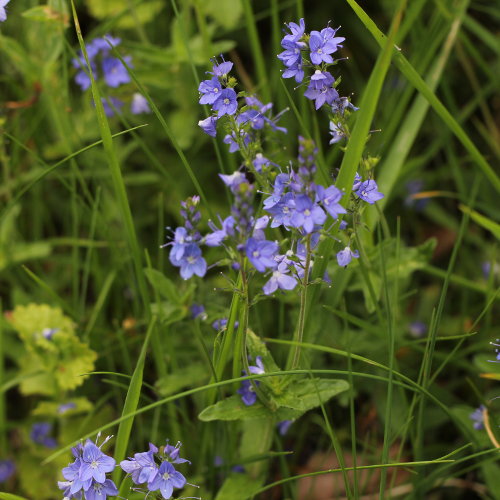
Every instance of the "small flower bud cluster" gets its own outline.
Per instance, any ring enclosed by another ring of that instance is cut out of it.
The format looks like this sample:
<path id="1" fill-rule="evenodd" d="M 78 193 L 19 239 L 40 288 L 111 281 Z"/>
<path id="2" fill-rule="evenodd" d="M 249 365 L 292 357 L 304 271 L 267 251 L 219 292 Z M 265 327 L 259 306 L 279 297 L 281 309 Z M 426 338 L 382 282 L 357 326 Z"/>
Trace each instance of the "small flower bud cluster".
<path id="1" fill-rule="evenodd" d="M 106 477 L 106 474 L 113 471 L 116 463 L 114 459 L 101 451 L 101 447 L 111 438 L 107 437 L 100 446 L 88 439 L 84 445 L 80 444 L 72 449 L 75 460 L 61 471 L 66 481 L 58 481 L 59 489 L 63 490 L 64 499 L 82 499 L 84 495 L 86 500 L 105 500 L 109 496 L 114 496 L 118 494 L 118 490 L 114 482 Z"/>
<path id="2" fill-rule="evenodd" d="M 100 38 L 96 38 L 86 46 L 87 53 L 94 80 L 99 81 L 102 79 L 107 87 L 114 89 L 131 82 L 131 78 L 125 66 L 120 59 L 110 55 L 111 49 L 110 43 L 114 48 L 121 43 L 121 39 L 107 35 L 106 37 Z M 91 85 L 91 81 L 85 59 L 81 50 L 77 53 L 77 57 L 72 60 L 73 66 L 78 70 L 75 76 L 75 83 L 84 91 L 88 89 Z M 130 109 L 133 114 L 149 113 L 150 109 L 147 100 L 140 93 L 135 93 L 132 96 L 128 95 L 123 96 L 130 100 Z M 124 104 L 124 100 L 116 97 L 110 97 L 109 99 L 116 110 L 120 110 Z M 113 108 L 109 105 L 108 100 L 103 97 L 102 100 L 104 110 L 107 116 L 113 116 L 114 112 Z M 122 57 L 127 65 L 132 67 L 131 56 Z"/>
<path id="3" fill-rule="evenodd" d="M 138 485 L 142 485 L 145 491 L 150 492 L 160 491 L 162 498 L 167 500 L 171 498 L 174 490 L 182 488 L 186 485 L 187 481 L 183 474 L 176 470 L 173 464 L 191 463 L 187 460 L 179 456 L 181 443 L 179 441 L 176 446 L 169 445 L 167 440 L 166 446 L 159 448 L 150 442 L 148 452 L 136 453 L 127 460 L 123 460 L 119 465 L 131 478 L 134 484 Z"/>

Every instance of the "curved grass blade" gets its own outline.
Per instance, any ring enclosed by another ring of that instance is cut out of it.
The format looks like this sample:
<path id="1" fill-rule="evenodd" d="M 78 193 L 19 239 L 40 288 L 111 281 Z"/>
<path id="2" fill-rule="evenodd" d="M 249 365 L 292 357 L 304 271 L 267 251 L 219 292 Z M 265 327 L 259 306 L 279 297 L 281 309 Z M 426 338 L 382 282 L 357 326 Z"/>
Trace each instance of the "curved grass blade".
<path id="1" fill-rule="evenodd" d="M 131 378 L 122 412 L 122 416 L 132 414 L 136 411 L 138 405 L 141 392 L 146 354 L 150 338 L 156 323 L 156 318 L 154 315 L 150 323 L 134 372 Z M 134 417 L 129 417 L 121 422 L 118 429 L 114 457 L 118 464 L 125 458 L 131 431 L 134 419 Z M 118 466 L 113 473 L 113 479 L 116 483 L 120 478 L 122 471 Z"/>

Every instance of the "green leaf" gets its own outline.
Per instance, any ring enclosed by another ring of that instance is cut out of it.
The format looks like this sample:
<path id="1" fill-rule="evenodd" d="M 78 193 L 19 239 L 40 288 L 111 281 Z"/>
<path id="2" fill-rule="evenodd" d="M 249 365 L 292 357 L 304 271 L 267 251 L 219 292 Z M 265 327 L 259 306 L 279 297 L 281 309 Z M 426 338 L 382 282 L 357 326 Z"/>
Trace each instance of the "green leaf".
<path id="1" fill-rule="evenodd" d="M 497 239 L 500 239 L 500 224 L 495 222 L 483 215 L 467 206 L 460 204 L 459 207 L 462 212 L 470 215 L 473 220 L 484 228 L 491 232 Z"/>
<path id="2" fill-rule="evenodd" d="M 296 419 L 303 413 L 292 409 L 286 408 L 279 408 L 275 411 L 272 411 L 258 402 L 250 406 L 246 406 L 242 401 L 240 395 L 234 395 L 206 408 L 199 414 L 199 419 L 206 422 L 216 420 L 232 421 L 233 420 L 243 420 L 261 418 L 269 418 L 274 416 L 277 420 Z"/>
<path id="3" fill-rule="evenodd" d="M 178 368 L 175 372 L 159 379 L 156 384 L 157 389 L 161 396 L 165 397 L 174 394 L 187 387 L 200 385 L 210 377 L 210 373 L 205 364 L 199 363 L 195 363 L 183 368 Z"/>
<path id="4" fill-rule="evenodd" d="M 155 269 L 149 268 L 145 268 L 143 272 L 153 288 L 161 295 L 169 300 L 175 304 L 182 304 L 182 301 L 178 292 L 178 287 L 168 278 L 164 274 L 159 271 Z"/>
<path id="5" fill-rule="evenodd" d="M 156 317 L 153 317 L 151 321 L 141 349 L 139 357 L 129 385 L 125 402 L 122 411 L 122 416 L 135 412 L 137 410 L 141 393 L 143 378 L 143 374 L 147 349 L 151 336 L 156 324 Z M 117 463 L 120 463 L 125 457 L 132 427 L 134 420 L 134 416 L 120 422 L 117 435 L 114 457 Z M 117 467 L 113 473 L 113 479 L 116 483 L 120 478 L 122 471 Z"/>
<path id="6" fill-rule="evenodd" d="M 134 28 L 137 24 L 142 25 L 151 21 L 156 17 L 163 7 L 164 3 L 160 0 L 150 0 L 147 2 L 136 2 L 131 6 L 132 2 L 125 0 L 107 0 L 103 2 L 102 0 L 87 0 L 86 5 L 93 16 L 100 20 L 107 20 L 113 17 L 117 17 L 113 25 L 119 28 Z M 130 9 L 131 14 L 121 15 Z"/>
<path id="7" fill-rule="evenodd" d="M 203 7 L 204 13 L 210 16 L 219 24 L 224 28 L 229 30 L 236 27 L 243 11 L 241 0 L 205 0 L 203 3 Z"/>
<path id="8" fill-rule="evenodd" d="M 8 493 L 0 492 L 0 500 L 29 500 L 24 497 Z"/>
<path id="9" fill-rule="evenodd" d="M 69 16 L 64 13 L 59 11 L 48 5 L 40 5 L 29 9 L 23 12 L 22 16 L 30 20 L 44 22 L 60 23 L 62 26 L 67 27 L 69 23 Z"/>
<path id="10" fill-rule="evenodd" d="M 273 399 L 283 407 L 293 409 L 303 413 L 311 409 L 318 407 L 321 403 L 325 403 L 334 396 L 349 389 L 349 384 L 344 380 L 320 378 L 308 378 L 295 381 L 287 387 L 287 391 Z"/>
<path id="11" fill-rule="evenodd" d="M 227 478 L 217 495 L 215 500 L 232 500 L 250 497 L 252 497 L 254 492 L 258 491 L 262 484 L 261 480 L 254 479 L 245 474 L 233 474 Z"/>
<path id="12" fill-rule="evenodd" d="M 64 403 L 71 403 L 75 405 L 74 408 L 69 408 L 61 414 L 60 409 L 61 403 L 57 402 L 45 401 L 40 402 L 32 412 L 33 416 L 54 417 L 58 418 L 63 417 L 65 418 L 77 415 L 83 413 L 88 413 L 93 407 L 92 403 L 87 398 L 81 397 L 69 399 Z"/>

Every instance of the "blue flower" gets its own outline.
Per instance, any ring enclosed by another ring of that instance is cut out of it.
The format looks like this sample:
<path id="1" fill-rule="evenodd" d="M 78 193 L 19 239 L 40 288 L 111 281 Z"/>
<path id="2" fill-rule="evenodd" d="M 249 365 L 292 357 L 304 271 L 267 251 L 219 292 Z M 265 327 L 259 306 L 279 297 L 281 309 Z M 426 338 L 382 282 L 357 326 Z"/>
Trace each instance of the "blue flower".
<path id="1" fill-rule="evenodd" d="M 151 451 L 134 454 L 134 458 L 120 462 L 120 467 L 127 473 L 131 475 L 131 479 L 135 484 L 150 483 L 155 479 L 158 472 L 158 467 L 154 459 L 153 451 Z"/>
<path id="2" fill-rule="evenodd" d="M 224 330 L 226 327 L 228 322 L 228 318 L 222 318 L 214 321 L 211 326 L 216 330 L 219 331 Z M 234 324 L 234 329 L 238 329 L 239 323 L 237 320 Z"/>
<path id="3" fill-rule="evenodd" d="M 235 131 L 225 136 L 223 140 L 224 143 L 229 145 L 229 152 L 232 153 L 240 150 L 240 146 L 236 139 Z M 239 134 L 243 141 L 246 147 L 250 143 L 251 139 L 249 135 L 244 129 L 239 130 Z"/>
<path id="4" fill-rule="evenodd" d="M 228 61 L 223 61 L 223 63 L 214 65 L 213 68 L 213 75 L 221 77 L 226 78 L 228 73 L 230 72 L 233 66 L 233 63 Z"/>
<path id="5" fill-rule="evenodd" d="M 0 483 L 5 482 L 14 474 L 16 469 L 15 465 L 13 461 L 8 459 L 4 459 L 6 460 L 0 460 Z"/>
<path id="6" fill-rule="evenodd" d="M 199 104 L 212 104 L 220 97 L 222 89 L 221 85 L 218 78 L 215 76 L 209 80 L 205 80 L 200 83 L 198 90 L 202 94 L 199 100 Z"/>
<path id="7" fill-rule="evenodd" d="M 205 307 L 201 304 L 199 304 L 193 303 L 190 308 L 191 316 L 194 319 L 199 319 L 203 321 L 207 319 L 207 315 L 205 309 Z"/>
<path id="8" fill-rule="evenodd" d="M 222 180 L 226 186 L 228 186 L 233 193 L 235 193 L 240 185 L 241 184 L 246 182 L 246 177 L 244 173 L 240 171 L 235 171 L 234 173 L 229 175 L 223 174 L 219 174 L 219 176 Z"/>
<path id="9" fill-rule="evenodd" d="M 265 240 L 258 240 L 250 236 L 245 246 L 245 253 L 249 260 L 258 272 L 264 272 L 266 268 L 275 268 L 276 264 L 274 257 L 278 250 L 278 246 L 276 242 Z"/>
<path id="10" fill-rule="evenodd" d="M 303 35 L 305 31 L 305 22 L 303 18 L 302 17 L 299 21 L 299 25 L 293 22 L 291 22 L 285 25 L 290 29 L 290 34 L 285 35 L 283 39 L 286 40 L 294 41 L 298 41 Z"/>
<path id="11" fill-rule="evenodd" d="M 123 84 L 129 83 L 132 80 L 125 66 L 120 59 L 113 57 L 106 57 L 102 62 L 102 69 L 105 81 L 109 87 L 115 88 Z M 131 56 L 124 56 L 124 60 L 128 66 L 132 66 L 131 63 Z"/>
<path id="12" fill-rule="evenodd" d="M 69 403 L 64 403 L 60 405 L 59 406 L 57 409 L 57 413 L 61 415 L 65 414 L 68 411 L 76 408 L 76 403 L 72 402 L 67 402 Z"/>
<path id="13" fill-rule="evenodd" d="M 258 381 L 250 382 L 250 380 L 245 380 L 241 382 L 241 386 L 236 392 L 241 395 L 241 399 L 246 406 L 250 406 L 254 404 L 257 400 L 257 396 L 254 390 L 254 385 L 257 386 L 261 383 Z M 262 358 L 258 355 L 256 359 L 257 366 L 249 366 L 250 373 L 255 374 L 260 374 L 265 373 L 264 366 L 262 362 Z M 245 370 L 242 370 L 243 375 L 247 374 Z"/>
<path id="14" fill-rule="evenodd" d="M 284 40 L 280 43 L 285 50 L 277 56 L 283 63 L 287 68 L 297 65 L 301 62 L 302 58 L 301 50 L 306 47 L 304 43 L 290 40 Z"/>
<path id="15" fill-rule="evenodd" d="M 52 429 L 52 425 L 47 422 L 34 423 L 31 430 L 30 437 L 34 443 L 42 445 L 49 448 L 53 448 L 57 447 L 57 442 L 54 438 L 49 436 Z"/>
<path id="16" fill-rule="evenodd" d="M 132 99 L 131 106 L 131 110 L 132 114 L 136 114 L 149 113 L 151 112 L 147 99 L 143 95 L 139 93 L 134 93 Z"/>
<path id="17" fill-rule="evenodd" d="M 180 268 L 180 274 L 183 279 L 186 280 L 190 278 L 195 274 L 200 277 L 202 277 L 206 274 L 207 266 L 206 262 L 202 255 L 201 249 L 194 243 L 190 243 L 185 248 L 181 259 L 175 259 L 170 256 L 170 260 L 173 265 Z"/>
<path id="18" fill-rule="evenodd" d="M 315 225 L 322 225 L 326 219 L 326 215 L 320 206 L 312 202 L 312 200 L 306 195 L 298 195 L 295 199 L 295 209 L 291 218 L 291 225 L 297 228 L 303 228 L 306 233 L 311 233 L 313 230 Z"/>
<path id="19" fill-rule="evenodd" d="M 167 443 L 164 448 L 164 454 L 169 462 L 176 464 L 187 463 L 191 463 L 190 461 L 179 456 L 181 444 L 181 442 L 177 442 L 175 446 L 169 444 L 167 439 Z"/>
<path id="20" fill-rule="evenodd" d="M 349 245 L 342 250 L 338 252 L 336 256 L 337 258 L 338 265 L 342 267 L 346 267 L 351 261 L 354 258 L 359 258 L 359 254 L 358 250 L 352 251 Z"/>
<path id="21" fill-rule="evenodd" d="M 62 475 L 67 481 L 63 482 L 64 489 L 60 484 L 59 488 L 67 490 L 70 495 L 74 495 L 82 490 L 88 489 L 92 483 L 92 479 L 90 478 L 84 481 L 80 478 L 80 471 L 82 463 L 81 460 L 81 455 L 75 456 L 75 461 L 66 467 L 62 469 Z M 76 455 L 75 451 L 73 449 L 73 454 Z M 68 496 L 68 494 L 64 495 Z"/>
<path id="22" fill-rule="evenodd" d="M 358 188 L 355 192 L 356 195 L 364 201 L 370 204 L 373 204 L 380 199 L 384 198 L 384 195 L 378 191 L 377 183 L 373 180 L 368 180 L 361 183 Z"/>
<path id="23" fill-rule="evenodd" d="M 212 247 L 220 246 L 226 237 L 234 235 L 234 229 L 235 221 L 232 216 L 228 216 L 222 223 L 222 229 L 218 229 L 212 221 L 209 221 L 208 223 L 213 232 L 207 234 L 204 238 L 204 242 L 207 246 Z"/>
<path id="24" fill-rule="evenodd" d="M 118 495 L 118 490 L 114 482 L 110 479 L 106 479 L 105 481 L 101 483 L 94 481 L 91 485 L 85 492 L 85 496 L 86 500 L 106 500 L 108 496 L 114 496 Z"/>
<path id="25" fill-rule="evenodd" d="M 423 337 L 427 332 L 427 325 L 421 321 L 414 321 L 409 324 L 409 331 L 412 336 L 418 338 Z"/>
<path id="26" fill-rule="evenodd" d="M 337 90 L 332 86 L 333 82 L 333 77 L 327 72 L 319 72 L 319 70 L 311 77 L 310 85 L 303 95 L 307 98 L 315 101 L 315 108 L 319 109 L 322 105 L 326 103 L 331 105 L 339 96 Z M 330 75 L 331 80 L 327 77 L 324 75 Z M 317 79 L 313 78 L 317 75 Z"/>
<path id="27" fill-rule="evenodd" d="M 198 122 L 198 126 L 207 134 L 213 137 L 216 137 L 217 132 L 216 130 L 217 118 L 212 116 L 210 116 L 205 119 Z"/>
<path id="28" fill-rule="evenodd" d="M 213 105 L 213 109 L 218 112 L 218 116 L 220 117 L 226 114 L 231 115 L 235 114 L 238 106 L 237 99 L 237 95 L 235 91 L 231 88 L 226 88 L 220 92 L 219 96 Z"/>
<path id="29" fill-rule="evenodd" d="M 148 485 L 149 491 L 155 491 L 160 490 L 163 498 L 167 500 L 171 498 L 174 488 L 182 488 L 186 483 L 186 479 L 180 472 L 176 471 L 172 464 L 165 460 L 161 465 L 155 479 Z"/>
<path id="30" fill-rule="evenodd" d="M 278 288 L 284 290 L 292 290 L 297 284 L 297 279 L 294 277 L 289 275 L 289 268 L 287 262 L 282 261 L 278 266 L 276 270 L 274 270 L 271 277 L 265 285 L 264 284 L 263 290 L 265 295 L 269 295 L 275 292 Z"/>
<path id="31" fill-rule="evenodd" d="M 87 441 L 83 448 L 83 451 L 81 459 L 81 464 L 79 473 L 81 481 L 85 482 L 92 479 L 98 483 L 104 483 L 106 479 L 106 473 L 114 470 L 116 462 L 113 458 L 106 455 L 91 441 Z"/>
<path id="32" fill-rule="evenodd" d="M 473 427 L 475 430 L 479 430 L 484 429 L 484 412 L 486 411 L 486 407 L 484 405 L 480 405 L 479 407 L 472 412 L 469 416 L 469 417 L 473 422 Z"/>
<path id="33" fill-rule="evenodd" d="M 303 62 L 299 61 L 297 63 L 293 65 L 288 67 L 284 72 L 283 70 L 282 77 L 285 78 L 291 78 L 293 77 L 297 83 L 301 83 L 303 81 L 304 77 L 304 72 L 303 68 L 302 63 Z"/>
<path id="34" fill-rule="evenodd" d="M 7 17 L 5 6 L 8 4 L 10 0 L 0 0 L 0 22 L 2 22 L 6 21 Z"/>
<path id="35" fill-rule="evenodd" d="M 102 97 L 101 100 L 103 105 L 104 111 L 106 116 L 110 117 L 114 116 L 115 112 L 115 110 L 119 112 L 123 106 L 124 105 L 123 101 L 113 97 L 110 97 L 109 100 L 113 106 L 113 107 L 112 107 L 111 106 L 106 98 Z"/>
<path id="36" fill-rule="evenodd" d="M 316 201 L 321 203 L 323 207 L 328 213 L 332 218 L 336 220 L 340 214 L 346 214 L 346 209 L 339 203 L 343 195 L 342 191 L 333 185 L 326 188 L 320 185 L 316 185 Z"/>
<path id="37" fill-rule="evenodd" d="M 280 435 L 283 436 L 287 433 L 291 425 L 293 424 L 294 420 L 284 420 L 279 422 L 278 421 L 277 427 L 278 425 L 278 430 Z"/>
<path id="38" fill-rule="evenodd" d="M 320 65 L 322 62 L 329 63 L 333 63 L 333 58 L 329 55 L 336 51 L 338 47 L 342 47 L 341 42 L 346 39 L 343 37 L 334 37 L 337 30 L 327 27 L 320 32 L 316 31 L 312 31 L 310 35 L 309 46 L 311 53 L 311 62 L 316 65 Z"/>

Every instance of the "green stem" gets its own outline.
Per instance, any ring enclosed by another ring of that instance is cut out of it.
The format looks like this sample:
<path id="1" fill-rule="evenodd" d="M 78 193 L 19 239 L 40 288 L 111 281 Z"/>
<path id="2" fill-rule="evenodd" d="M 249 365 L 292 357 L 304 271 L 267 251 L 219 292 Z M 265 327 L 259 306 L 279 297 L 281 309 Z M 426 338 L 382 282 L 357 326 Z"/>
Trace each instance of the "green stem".
<path id="1" fill-rule="evenodd" d="M 309 273 L 311 264 L 311 235 L 309 234 L 306 239 L 306 259 L 304 269 L 304 273 L 301 292 L 299 317 L 298 326 L 293 340 L 297 343 L 294 348 L 292 361 L 291 365 L 291 369 L 294 369 L 298 367 L 300 362 L 300 354 L 301 350 L 300 345 L 302 343 L 305 323 L 305 316 L 307 301 L 307 294 Z"/>

